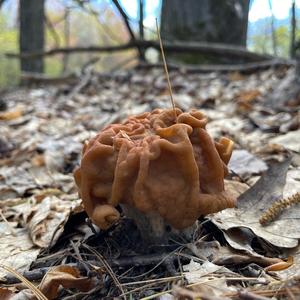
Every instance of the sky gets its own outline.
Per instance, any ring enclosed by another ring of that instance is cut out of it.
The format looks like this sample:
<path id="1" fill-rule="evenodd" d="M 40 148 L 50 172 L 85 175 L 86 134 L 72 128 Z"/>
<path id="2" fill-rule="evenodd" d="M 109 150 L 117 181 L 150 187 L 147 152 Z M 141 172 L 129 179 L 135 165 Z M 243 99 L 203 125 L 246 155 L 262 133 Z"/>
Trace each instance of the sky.
<path id="1" fill-rule="evenodd" d="M 271 16 L 271 13 L 268 0 L 253 0 L 252 5 L 249 12 L 249 20 L 250 22 L 254 22 L 262 18 Z M 284 19 L 289 16 L 289 9 L 290 11 L 292 1 L 290 0 L 272 0 L 271 3 L 272 3 L 272 7 L 273 13 L 276 19 Z M 299 9 L 300 5 L 300 0 L 296 0 L 296 5 Z"/>
<path id="2" fill-rule="evenodd" d="M 271 13 L 269 5 L 269 0 L 251 0 L 251 5 L 249 13 L 249 21 L 254 22 L 262 18 L 271 16 Z M 160 10 L 161 0 L 145 0 L 145 16 L 144 25 L 147 27 L 152 27 L 155 23 L 155 17 L 160 17 Z M 283 19 L 288 17 L 290 8 L 291 6 L 292 0 L 271 0 L 273 13 L 276 19 Z M 138 14 L 137 16 L 138 8 L 138 0 L 120 0 L 123 7 L 131 18 L 138 19 Z M 3 3 L 5 8 L 7 2 L 7 7 L 14 7 L 17 2 L 16 0 L 11 0 Z M 101 3 L 102 1 L 107 2 L 111 2 L 111 0 L 94 0 L 94 3 Z M 296 6 L 300 9 L 300 0 L 296 0 Z M 59 0 L 62 2 L 73 2 L 70 0 Z"/>
<path id="3" fill-rule="evenodd" d="M 269 0 L 251 0 L 252 4 L 249 13 L 249 21 L 254 22 L 262 18 L 271 16 L 271 13 L 269 5 Z M 289 16 L 289 11 L 291 6 L 292 0 L 271 0 L 273 13 L 276 19 L 283 19 Z M 153 26 L 155 23 L 155 17 L 157 16 L 159 17 L 160 0 L 146 0 L 146 5 L 145 12 L 146 10 L 145 26 Z M 138 1 L 134 0 L 121 0 L 122 5 L 130 16 L 135 19 L 138 17 L 137 14 L 138 9 L 137 4 Z M 300 0 L 296 0 L 296 6 L 300 8 Z"/>

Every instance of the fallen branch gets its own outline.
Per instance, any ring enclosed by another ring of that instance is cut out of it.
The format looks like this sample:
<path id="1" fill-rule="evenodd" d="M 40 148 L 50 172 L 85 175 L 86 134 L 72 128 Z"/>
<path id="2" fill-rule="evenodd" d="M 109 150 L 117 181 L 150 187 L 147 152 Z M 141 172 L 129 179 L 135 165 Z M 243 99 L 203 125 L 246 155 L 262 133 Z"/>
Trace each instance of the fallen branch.
<path id="1" fill-rule="evenodd" d="M 142 266 L 155 265 L 160 263 L 165 260 L 167 256 L 174 261 L 178 259 L 176 254 L 171 255 L 164 253 L 162 254 L 158 254 L 144 255 L 120 258 L 121 259 L 107 259 L 106 261 L 111 268 L 122 267 L 122 268 L 130 266 L 130 267 L 135 266 Z M 52 267 L 42 267 L 30 271 L 26 271 L 22 274 L 27 280 L 32 281 L 37 281 L 41 280 L 44 276 Z M 2 282 L 6 284 L 14 284 L 20 282 L 16 277 L 11 275 L 6 275 Z M 93 266 L 102 267 L 103 265 L 98 259 L 93 261 L 85 261 L 84 260 L 85 264 L 89 264 Z M 83 264 L 79 262 L 80 263 L 72 263 L 66 265 L 76 267 L 81 271 L 86 271 Z"/>
<path id="2" fill-rule="evenodd" d="M 243 47 L 223 44 L 200 42 L 181 42 L 177 41 L 173 42 L 164 41 L 164 48 L 165 52 L 187 52 L 192 53 L 192 52 L 200 54 L 207 53 L 211 54 L 237 58 L 241 58 L 249 62 L 269 60 L 274 59 L 274 57 L 269 55 L 252 52 Z M 143 49 L 153 48 L 159 50 L 160 48 L 158 41 L 154 41 L 134 40 L 122 45 L 110 46 L 98 46 L 78 47 L 56 48 L 46 51 L 41 51 L 26 53 L 6 53 L 6 56 L 12 58 L 32 58 L 44 56 L 50 56 L 58 54 L 89 52 L 107 52 L 122 51 L 134 48 Z"/>
<path id="3" fill-rule="evenodd" d="M 219 72 L 235 72 L 248 73 L 269 68 L 272 67 L 276 68 L 283 67 L 287 67 L 294 66 L 295 62 L 291 60 L 273 59 L 275 60 L 270 60 L 253 63 L 248 63 L 232 65 L 186 65 L 180 64 L 168 63 L 168 70 L 174 70 L 183 71 L 191 74 L 194 73 Z M 66 83 L 73 84 L 77 83 L 79 77 L 74 74 L 70 74 L 57 77 L 51 77 L 41 74 L 24 72 L 20 75 L 23 82 L 29 81 L 32 84 L 47 84 L 45 85 L 65 84 Z M 138 69 L 142 69 L 163 68 L 163 64 L 159 63 L 154 64 L 144 63 L 140 63 L 134 68 Z M 116 66 L 115 66 L 109 71 L 113 72 L 115 71 L 124 65 L 136 59 L 132 57 L 125 60 Z M 100 73 L 99 76 L 107 78 L 114 77 L 110 74 Z"/>
<path id="4" fill-rule="evenodd" d="M 58 77 L 49 77 L 49 76 L 37 73 L 23 72 L 21 74 L 21 81 L 25 83 L 30 81 L 30 84 L 54 84 L 52 85 L 59 84 L 64 84 L 68 83 L 69 84 L 73 84 L 77 82 L 79 77 L 74 74 L 69 74 Z"/>
<path id="5" fill-rule="evenodd" d="M 288 67 L 296 65 L 293 60 L 280 59 L 271 59 L 273 60 L 268 60 L 257 62 L 229 65 L 230 64 L 218 65 L 205 64 L 197 65 L 188 65 L 180 64 L 168 63 L 168 70 L 181 70 L 189 73 L 222 72 L 251 72 L 272 67 Z M 164 68 L 162 63 L 151 64 L 147 63 L 141 63 L 136 66 L 137 70 L 138 69 Z"/>

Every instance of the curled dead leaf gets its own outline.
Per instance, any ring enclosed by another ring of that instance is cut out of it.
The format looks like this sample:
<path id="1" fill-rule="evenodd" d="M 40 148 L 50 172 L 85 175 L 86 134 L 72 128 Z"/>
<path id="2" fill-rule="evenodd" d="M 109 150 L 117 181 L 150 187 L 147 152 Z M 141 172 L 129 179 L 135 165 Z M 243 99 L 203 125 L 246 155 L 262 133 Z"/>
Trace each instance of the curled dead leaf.
<path id="1" fill-rule="evenodd" d="M 47 272 L 42 281 L 39 287 L 41 291 L 45 294 L 48 299 L 55 299 L 58 295 L 59 286 L 63 286 L 65 288 L 75 288 L 83 292 L 87 292 L 94 287 L 95 283 L 91 278 L 85 277 L 80 277 L 80 271 L 75 267 L 65 265 L 61 265 L 53 268 Z"/>
<path id="2" fill-rule="evenodd" d="M 0 112 L 0 120 L 7 121 L 13 120 L 18 118 L 22 116 L 23 113 L 21 108 L 19 107 L 18 107 L 14 110 L 13 110 L 5 112 Z"/>
<path id="3" fill-rule="evenodd" d="M 32 165 L 37 167 L 44 166 L 45 164 L 45 158 L 43 154 L 37 154 L 33 157 L 32 157 L 31 161 Z"/>
<path id="4" fill-rule="evenodd" d="M 52 194 L 44 198 L 39 202 L 35 203 L 30 210 L 23 214 L 23 219 L 29 232 L 29 234 L 34 244 L 41 248 L 47 248 L 51 243 L 54 244 L 64 229 L 64 225 L 67 221 L 69 216 L 80 204 L 80 200 L 70 201 L 66 201 L 62 200 Z"/>
<path id="5" fill-rule="evenodd" d="M 283 261 L 273 264 L 269 266 L 264 269 L 266 271 L 279 271 L 284 270 L 288 268 L 293 265 L 294 260 L 292 256 L 289 256 L 287 260 L 288 261 Z"/>
<path id="6" fill-rule="evenodd" d="M 8 300 L 11 299 L 11 298 L 13 294 L 14 293 L 10 290 L 5 288 L 0 288 L 0 299 L 4 300 Z"/>
<path id="7" fill-rule="evenodd" d="M 237 102 L 237 108 L 238 112 L 247 112 L 252 110 L 253 108 L 253 103 L 261 94 L 259 90 L 252 90 L 248 91 L 243 91 L 239 94 L 238 94 L 236 98 Z"/>

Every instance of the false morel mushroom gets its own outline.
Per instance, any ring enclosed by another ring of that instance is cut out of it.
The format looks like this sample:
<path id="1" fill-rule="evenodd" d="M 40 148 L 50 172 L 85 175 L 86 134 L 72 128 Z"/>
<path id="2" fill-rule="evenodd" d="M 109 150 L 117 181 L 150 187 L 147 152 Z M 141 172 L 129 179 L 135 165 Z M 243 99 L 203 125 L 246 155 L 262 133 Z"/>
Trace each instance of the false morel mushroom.
<path id="1" fill-rule="evenodd" d="M 111 124 L 98 133 L 95 137 L 86 143 L 83 149 L 82 158 L 80 166 L 74 173 L 76 183 L 86 211 L 91 220 L 102 229 L 106 229 L 119 219 L 120 215 L 116 207 L 120 203 L 126 213 L 131 211 L 131 215 L 148 215 L 152 218 L 162 220 L 175 229 L 181 230 L 193 225 L 200 216 L 219 211 L 227 208 L 234 207 L 235 201 L 224 189 L 224 177 L 227 173 L 227 165 L 232 152 L 233 142 L 226 138 L 221 138 L 218 142 L 214 142 L 205 129 L 207 118 L 201 112 L 194 110 L 185 113 L 176 108 L 177 120 L 174 120 L 174 110 L 155 109 L 153 111 L 130 117 L 122 124 Z"/>

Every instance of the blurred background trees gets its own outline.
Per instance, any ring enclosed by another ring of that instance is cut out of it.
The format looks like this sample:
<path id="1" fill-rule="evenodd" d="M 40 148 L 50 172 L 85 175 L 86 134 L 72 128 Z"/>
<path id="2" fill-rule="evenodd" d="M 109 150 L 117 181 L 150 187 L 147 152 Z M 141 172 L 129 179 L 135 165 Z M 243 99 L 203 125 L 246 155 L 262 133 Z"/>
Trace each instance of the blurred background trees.
<path id="1" fill-rule="evenodd" d="M 188 0 L 184 1 L 176 0 L 162 0 L 161 19 L 161 29 L 162 37 L 170 40 L 203 41 L 239 45 L 246 46 L 247 37 L 248 15 L 250 0 L 219 1 L 217 0 L 204 0 L 200 1 Z"/>
<path id="2" fill-rule="evenodd" d="M 88 62 L 100 58 L 94 67 L 100 71 L 110 71 L 123 66 L 132 66 L 140 59 L 144 59 L 145 54 L 148 61 L 155 61 L 159 54 L 155 50 L 136 47 L 120 52 L 103 53 L 93 52 L 74 52 L 70 54 L 62 53 L 51 56 L 39 56 L 29 59 L 7 59 L 6 52 L 40 52 L 56 48 L 99 46 L 115 46 L 125 44 L 132 40 L 132 35 L 125 23 L 126 17 L 135 39 L 156 40 L 155 25 L 155 16 L 161 17 L 161 29 L 164 42 L 178 40 L 192 42 L 205 42 L 222 43 L 243 46 L 252 51 L 288 58 L 295 56 L 295 45 L 300 33 L 296 26 L 299 13 L 299 9 L 295 0 L 289 1 L 290 12 L 284 19 L 277 19 L 274 13 L 274 0 L 228 0 L 224 1 L 210 0 L 122 0 L 116 1 L 102 0 L 0 0 L 0 87 L 18 83 L 20 71 L 40 72 L 44 71 L 46 75 L 53 76 L 78 71 Z M 267 16 L 253 20 L 248 18 L 248 13 L 259 2 L 262 7 L 266 4 L 269 11 Z M 187 63 L 198 63 L 207 61 L 191 59 L 189 55 L 185 55 L 182 60 Z M 172 55 L 168 54 L 169 62 L 173 59 Z M 118 2 L 121 10 L 116 6 Z"/>
<path id="3" fill-rule="evenodd" d="M 192 0 L 162 0 L 161 19 L 161 34 L 163 39 L 170 40 L 176 40 L 193 42 L 194 41 L 220 43 L 246 46 L 247 38 L 248 16 L 250 0 L 229 0 L 231 1 L 207 0 L 198 1 Z M 216 56 L 210 59 L 210 55 L 198 55 L 176 54 L 176 58 L 187 63 L 212 62 L 216 62 Z M 219 56 L 217 62 L 222 62 L 222 57 Z"/>

